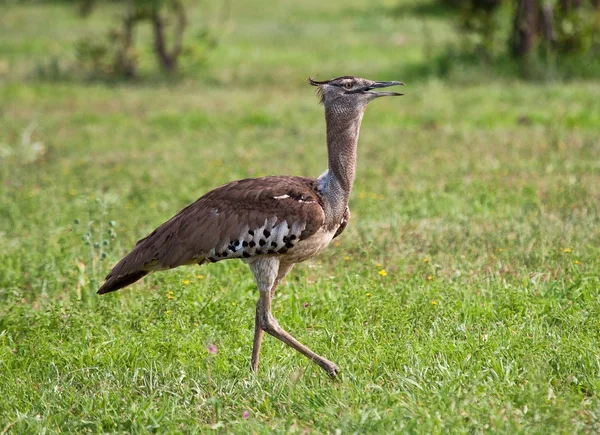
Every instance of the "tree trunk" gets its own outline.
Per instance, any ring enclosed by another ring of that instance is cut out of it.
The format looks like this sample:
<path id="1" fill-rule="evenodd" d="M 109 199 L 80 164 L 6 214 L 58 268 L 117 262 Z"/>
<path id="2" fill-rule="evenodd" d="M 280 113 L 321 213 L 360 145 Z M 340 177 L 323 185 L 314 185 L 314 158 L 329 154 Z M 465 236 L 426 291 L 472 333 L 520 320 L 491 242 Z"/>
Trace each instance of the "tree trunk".
<path id="1" fill-rule="evenodd" d="M 553 49 L 556 45 L 557 40 L 556 33 L 554 27 L 554 17 L 553 13 L 552 6 L 546 4 L 541 7 L 540 31 L 543 37 L 548 46 Z"/>
<path id="2" fill-rule="evenodd" d="M 118 52 L 115 67 L 122 72 L 125 77 L 130 78 L 134 78 L 137 74 L 135 62 L 131 55 L 131 51 L 133 46 L 133 38 L 136 19 L 135 12 L 132 2 L 129 0 L 126 14 L 123 20 L 123 25 L 121 39 L 121 46 Z"/>
<path id="3" fill-rule="evenodd" d="M 187 23 L 185 11 L 180 1 L 173 1 L 171 7 L 176 19 L 174 30 L 174 41 L 170 53 L 166 46 L 165 28 L 164 19 L 160 13 L 160 7 L 156 5 L 152 8 L 152 13 L 151 17 L 154 36 L 154 47 L 158 62 L 162 69 L 169 74 L 174 74 L 177 69 L 177 62 L 182 50 L 183 34 Z"/>
<path id="4" fill-rule="evenodd" d="M 513 31 L 511 39 L 511 50 L 514 56 L 521 58 L 526 57 L 534 47 L 538 30 L 538 4 L 537 0 L 518 0 L 513 23 Z"/>

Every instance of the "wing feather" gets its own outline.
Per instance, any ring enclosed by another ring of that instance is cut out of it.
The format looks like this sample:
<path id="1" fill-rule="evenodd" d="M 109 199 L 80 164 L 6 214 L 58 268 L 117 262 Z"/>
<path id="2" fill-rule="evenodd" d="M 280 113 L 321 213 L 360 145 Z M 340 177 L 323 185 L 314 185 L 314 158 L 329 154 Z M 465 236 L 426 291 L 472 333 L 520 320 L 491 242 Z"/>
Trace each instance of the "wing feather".
<path id="1" fill-rule="evenodd" d="M 214 189 L 183 209 L 144 238 L 139 240 L 133 250 L 115 266 L 107 277 L 107 282 L 139 273 L 173 268 L 181 265 L 232 258 L 245 258 L 266 253 L 287 252 L 297 241 L 312 236 L 323 224 L 325 219 L 322 202 L 317 190 L 316 180 L 302 177 L 280 177 L 274 176 L 235 181 Z"/>

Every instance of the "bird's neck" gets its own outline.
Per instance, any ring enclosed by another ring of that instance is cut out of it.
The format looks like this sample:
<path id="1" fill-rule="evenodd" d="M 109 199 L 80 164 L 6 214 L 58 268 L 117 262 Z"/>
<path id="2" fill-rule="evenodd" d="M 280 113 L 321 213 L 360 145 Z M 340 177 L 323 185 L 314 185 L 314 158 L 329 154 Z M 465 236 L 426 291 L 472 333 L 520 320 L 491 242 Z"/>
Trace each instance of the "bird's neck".
<path id="1" fill-rule="evenodd" d="M 335 222 L 340 221 L 346 209 L 355 177 L 356 169 L 357 145 L 364 110 L 346 110 L 342 108 L 325 108 L 327 130 L 328 162 L 328 171 L 319 178 L 325 207 L 326 219 Z"/>

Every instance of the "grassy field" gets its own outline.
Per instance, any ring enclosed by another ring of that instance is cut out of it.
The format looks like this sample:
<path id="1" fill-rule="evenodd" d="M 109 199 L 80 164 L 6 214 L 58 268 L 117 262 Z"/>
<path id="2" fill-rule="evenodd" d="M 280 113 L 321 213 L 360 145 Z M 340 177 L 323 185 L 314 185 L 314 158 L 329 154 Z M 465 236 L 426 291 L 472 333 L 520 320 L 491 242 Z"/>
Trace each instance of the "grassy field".
<path id="1" fill-rule="evenodd" d="M 65 78 L 56 81 L 35 75 L 41 62 L 53 57 L 72 63 L 73 42 L 91 28 L 101 32 L 113 18 L 110 8 L 98 10 L 87 22 L 79 19 L 67 3 L 3 6 L 0 24 L 0 433 L 130 432 L 317 433 L 597 433 L 600 429 L 600 132 L 600 83 L 591 81 L 537 84 L 489 76 L 485 80 L 420 78 L 413 72 L 427 64 L 430 48 L 458 38 L 447 15 L 430 13 L 427 4 L 391 1 L 306 2 L 241 2 L 232 8 L 219 45 L 203 67 L 174 82 L 157 77 L 146 52 L 139 83 L 107 83 Z M 361 134 L 357 182 L 351 199 L 352 221 L 342 237 L 323 255 L 296 268 L 277 292 L 273 314 L 298 339 L 338 364 L 342 374 L 334 381 L 300 355 L 269 336 L 264 339 L 260 373 L 248 372 L 257 292 L 249 270 L 237 261 L 152 275 L 131 288 L 99 298 L 94 292 L 111 266 L 144 235 L 206 191 L 232 179 L 273 174 L 319 175 L 326 167 L 324 116 L 305 77 L 318 74 L 321 79 L 347 74 L 406 82 L 405 97 L 374 102 L 368 109 Z M 208 21 L 198 7 L 192 20 L 191 36 Z"/>

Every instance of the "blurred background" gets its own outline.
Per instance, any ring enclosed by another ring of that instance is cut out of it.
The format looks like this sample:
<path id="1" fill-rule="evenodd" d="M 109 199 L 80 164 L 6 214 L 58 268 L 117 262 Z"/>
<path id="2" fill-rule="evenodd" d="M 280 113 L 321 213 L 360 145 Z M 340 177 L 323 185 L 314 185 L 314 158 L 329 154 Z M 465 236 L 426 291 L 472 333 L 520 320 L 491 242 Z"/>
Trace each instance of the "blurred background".
<path id="1" fill-rule="evenodd" d="M 220 82 L 231 80 L 248 83 L 285 76 L 289 79 L 303 78 L 302 70 L 330 74 L 338 70 L 369 66 L 373 73 L 393 72 L 396 65 L 407 79 L 435 77 L 468 82 L 486 81 L 491 77 L 524 78 L 536 80 L 595 78 L 600 68 L 600 3 L 595 0 L 434 0 L 428 1 L 392 0 L 369 3 L 354 0 L 296 5 L 291 2 L 260 2 L 250 5 L 236 4 L 230 0 L 211 2 L 178 0 L 68 1 L 4 1 L 2 23 L 2 57 L 0 76 L 5 78 L 51 80 L 151 80 L 164 75 L 181 79 L 199 78 Z M 288 76 L 279 70 L 289 67 Z"/>
<path id="2" fill-rule="evenodd" d="M 212 428 L 234 433 L 299 432 L 382 433 L 503 432 L 599 433 L 598 344 L 600 340 L 600 12 L 598 0 L 310 0 L 0 1 L 0 392 L 0 431 L 21 433 L 64 432 L 205 432 Z M 273 340 L 265 340 L 259 376 L 247 372 L 256 298 L 255 282 L 242 262 L 224 262 L 151 275 L 129 289 L 100 298 L 95 293 L 107 272 L 139 239 L 208 190 L 232 180 L 274 174 L 319 176 L 327 165 L 323 109 L 306 79 L 313 75 L 322 80 L 344 75 L 403 81 L 405 97 L 374 100 L 362 121 L 356 182 L 349 202 L 353 217 L 343 235 L 319 257 L 296 267 L 276 294 L 273 307 L 281 324 L 342 367 L 342 382 L 330 382 L 306 360 Z"/>

